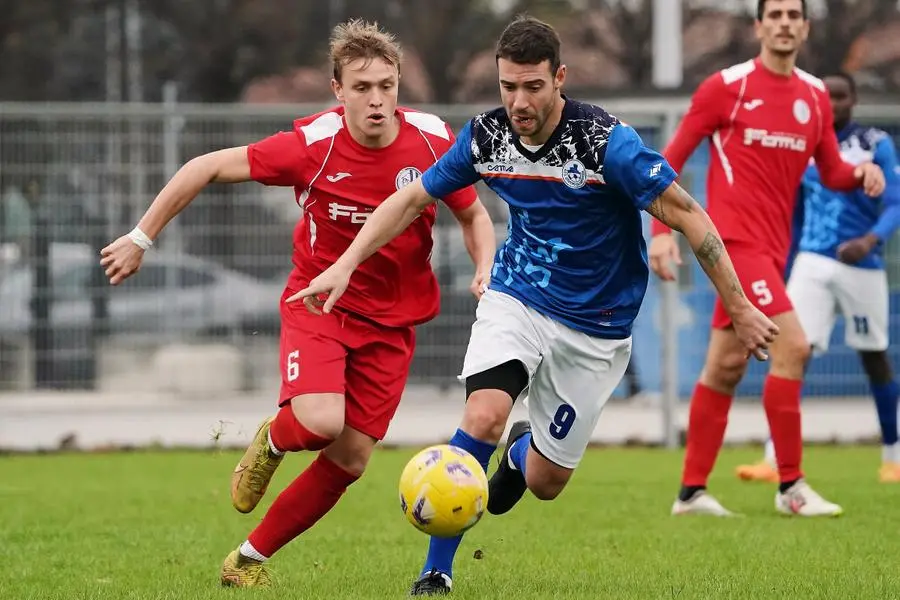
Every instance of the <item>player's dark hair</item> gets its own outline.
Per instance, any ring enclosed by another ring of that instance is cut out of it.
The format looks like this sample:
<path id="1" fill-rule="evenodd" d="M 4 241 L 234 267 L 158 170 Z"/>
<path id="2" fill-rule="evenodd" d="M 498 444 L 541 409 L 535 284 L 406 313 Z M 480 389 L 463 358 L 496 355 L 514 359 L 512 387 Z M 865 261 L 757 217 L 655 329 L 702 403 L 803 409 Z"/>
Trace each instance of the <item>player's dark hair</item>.
<path id="1" fill-rule="evenodd" d="M 758 0 L 757 5 L 757 20 L 761 21 L 763 18 L 765 10 L 765 5 L 767 0 Z M 802 15 L 804 20 L 808 19 L 807 3 L 806 0 L 801 0 L 802 11 Z"/>
<path id="2" fill-rule="evenodd" d="M 857 93 L 857 89 L 855 80 L 852 75 L 845 71 L 835 71 L 826 73 L 822 77 L 823 80 L 827 78 L 835 78 L 844 80 L 848 85 L 850 92 L 853 97 L 856 97 Z"/>
<path id="3" fill-rule="evenodd" d="M 503 31 L 496 45 L 496 60 L 503 59 L 519 64 L 536 65 L 549 60 L 551 73 L 555 75 L 561 64 L 560 53 L 560 40 L 555 30 L 548 24 L 528 15 L 519 15 Z"/>

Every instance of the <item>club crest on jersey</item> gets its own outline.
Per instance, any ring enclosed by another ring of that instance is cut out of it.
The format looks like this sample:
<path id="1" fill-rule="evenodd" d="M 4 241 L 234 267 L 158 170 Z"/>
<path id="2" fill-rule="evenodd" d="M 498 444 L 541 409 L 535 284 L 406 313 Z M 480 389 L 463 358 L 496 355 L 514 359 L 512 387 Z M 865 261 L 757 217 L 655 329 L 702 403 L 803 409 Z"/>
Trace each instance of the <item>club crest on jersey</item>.
<path id="1" fill-rule="evenodd" d="M 796 99 L 793 105 L 793 114 L 796 120 L 801 124 L 806 124 L 809 122 L 811 114 L 810 108 L 806 101 L 802 99 Z"/>
<path id="2" fill-rule="evenodd" d="M 396 189 L 399 190 L 422 176 L 421 171 L 414 167 L 405 167 L 396 174 L 395 183 Z"/>
<path id="3" fill-rule="evenodd" d="M 570 159 L 562 166 L 562 181 L 569 187 L 575 189 L 583 187 L 586 183 L 587 175 L 584 165 L 577 159 Z"/>

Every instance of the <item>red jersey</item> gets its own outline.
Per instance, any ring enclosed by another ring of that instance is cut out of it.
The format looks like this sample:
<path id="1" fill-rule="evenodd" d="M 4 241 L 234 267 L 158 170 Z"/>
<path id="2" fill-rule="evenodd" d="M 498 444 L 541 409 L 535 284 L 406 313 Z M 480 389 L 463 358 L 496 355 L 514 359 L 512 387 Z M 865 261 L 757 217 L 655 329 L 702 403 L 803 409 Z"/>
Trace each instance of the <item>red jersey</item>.
<path id="1" fill-rule="evenodd" d="M 813 157 L 818 164 L 826 187 L 850 191 L 858 186 L 853 167 L 842 160 L 833 126 L 833 114 L 827 89 L 821 80 L 799 69 L 790 76 L 779 75 L 765 68 L 758 58 L 725 69 L 706 79 L 695 92 L 689 109 L 663 154 L 678 173 L 698 144 L 705 138 L 710 139 L 710 162 L 707 183 L 707 209 L 724 241 L 748 244 L 783 264 L 786 260 L 790 245 L 792 216 L 802 175 Z M 669 228 L 654 219 L 653 234 L 668 232 Z"/>
<path id="2" fill-rule="evenodd" d="M 292 131 L 279 133 L 250 145 L 248 151 L 252 179 L 267 185 L 292 186 L 303 214 L 294 231 L 293 248 L 293 269 L 287 287 L 297 292 L 335 262 L 348 247 L 372 211 L 388 196 L 417 178 L 451 147 L 454 137 L 449 127 L 437 116 L 401 108 L 395 112 L 401 124 L 399 135 L 389 146 L 378 149 L 364 147 L 353 139 L 346 127 L 343 107 L 336 108 L 295 121 Z M 429 260 L 433 245 L 432 230 L 438 208 L 431 204 L 404 232 L 359 266 L 337 306 L 383 325 L 394 327 L 415 325 L 432 319 L 439 311 L 439 288 Z M 476 200 L 475 188 L 467 187 L 443 199 L 453 211 L 465 209 Z"/>

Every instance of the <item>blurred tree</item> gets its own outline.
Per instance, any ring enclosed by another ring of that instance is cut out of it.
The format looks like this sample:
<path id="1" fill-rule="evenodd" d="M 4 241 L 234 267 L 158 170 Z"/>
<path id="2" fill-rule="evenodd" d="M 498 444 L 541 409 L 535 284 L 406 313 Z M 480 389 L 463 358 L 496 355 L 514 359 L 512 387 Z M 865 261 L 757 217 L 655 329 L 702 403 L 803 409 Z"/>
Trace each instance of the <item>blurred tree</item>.
<path id="1" fill-rule="evenodd" d="M 313 64 L 321 60 L 328 33 L 321 25 L 326 19 L 327 3 L 298 2 L 289 0 L 156 0 L 145 5 L 150 17 L 174 33 L 176 51 L 144 54 L 152 70 L 168 74 L 174 79 L 183 83 L 184 98 L 214 102 L 235 101 L 248 82 L 258 77 L 283 72 L 294 66 Z"/>
<path id="2" fill-rule="evenodd" d="M 584 11 L 580 19 L 580 41 L 583 46 L 592 47 L 614 59 L 624 71 L 631 88 L 648 89 L 652 88 L 653 42 L 652 0 L 582 0 L 576 3 Z M 684 66 L 684 86 L 694 86 L 711 72 L 748 57 L 755 51 L 748 41 L 752 41 L 751 18 L 733 11 L 725 11 L 707 2 L 695 2 L 685 1 L 683 5 L 682 21 L 686 45 L 696 43 L 692 32 L 705 29 L 704 39 L 698 41 L 704 46 L 702 52 L 692 53 L 685 47 Z M 599 15 L 600 19 L 589 18 L 591 13 Z"/>
<path id="3" fill-rule="evenodd" d="M 52 79 L 55 69 L 53 50 L 59 40 L 68 36 L 75 17 L 85 11 L 89 11 L 99 2 L 92 0 L 30 0 L 26 3 L 19 0 L 0 0 L 0 80 L 0 99 L 11 100 L 26 100 L 45 99 L 48 81 Z"/>
<path id="4" fill-rule="evenodd" d="M 891 21 L 895 21 L 899 18 L 897 3 L 887 0 L 823 0 L 824 14 L 812 22 L 810 37 L 800 57 L 800 65 L 806 70 L 817 74 L 853 66 L 846 64 L 851 55 L 851 51 L 864 35 Z M 887 81 L 888 85 L 895 87 L 897 82 Z"/>
<path id="5" fill-rule="evenodd" d="M 508 14 L 521 9 L 530 2 L 519 0 L 510 0 L 505 10 L 498 10 L 495 2 L 488 0 L 430 0 L 426 2 L 419 0 L 354 0 L 353 5 L 353 16 L 377 21 L 396 34 L 405 48 L 414 51 L 428 76 L 434 103 L 447 103 L 453 101 L 457 90 L 466 76 L 466 68 L 474 56 L 492 46 L 508 20 Z"/>

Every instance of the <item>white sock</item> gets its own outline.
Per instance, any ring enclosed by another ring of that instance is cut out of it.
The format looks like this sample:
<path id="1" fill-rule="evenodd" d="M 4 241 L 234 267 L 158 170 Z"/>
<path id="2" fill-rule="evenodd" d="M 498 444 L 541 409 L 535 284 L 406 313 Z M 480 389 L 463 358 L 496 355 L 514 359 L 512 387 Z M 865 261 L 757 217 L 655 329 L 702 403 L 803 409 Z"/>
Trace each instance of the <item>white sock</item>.
<path id="1" fill-rule="evenodd" d="M 887 463 L 900 464 L 900 443 L 896 443 L 891 445 L 884 445 L 882 448 L 882 462 Z"/>
<path id="2" fill-rule="evenodd" d="M 764 459 L 769 465 L 773 467 L 777 467 L 777 463 L 774 444 L 770 437 L 765 444 Z"/>
<path id="3" fill-rule="evenodd" d="M 268 557 L 264 556 L 253 547 L 251 543 L 247 539 L 240 547 L 239 552 L 242 556 L 261 562 L 268 560 Z"/>
<path id="4" fill-rule="evenodd" d="M 268 443 L 269 449 L 271 453 L 277 456 L 282 456 L 284 453 L 284 451 L 278 450 L 273 442 L 271 432 L 271 426 L 268 432 Z"/>

